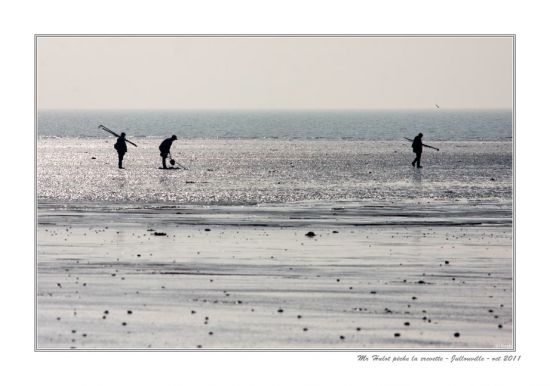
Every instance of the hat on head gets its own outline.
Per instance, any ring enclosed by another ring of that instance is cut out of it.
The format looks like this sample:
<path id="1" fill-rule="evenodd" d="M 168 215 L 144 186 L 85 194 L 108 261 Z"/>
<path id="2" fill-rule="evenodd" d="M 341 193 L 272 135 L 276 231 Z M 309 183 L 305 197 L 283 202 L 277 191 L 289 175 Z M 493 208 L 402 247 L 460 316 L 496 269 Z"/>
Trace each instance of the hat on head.
<path id="1" fill-rule="evenodd" d="M 177 140 L 177 136 L 176 135 L 172 135 L 171 139 L 173 140 Z"/>

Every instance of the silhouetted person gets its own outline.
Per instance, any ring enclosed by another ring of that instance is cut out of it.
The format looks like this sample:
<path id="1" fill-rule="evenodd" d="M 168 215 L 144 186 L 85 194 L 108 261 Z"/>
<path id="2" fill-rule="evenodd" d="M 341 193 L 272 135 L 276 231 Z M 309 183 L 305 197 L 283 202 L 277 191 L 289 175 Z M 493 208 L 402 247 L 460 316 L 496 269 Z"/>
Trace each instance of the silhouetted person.
<path id="1" fill-rule="evenodd" d="M 172 144 L 174 140 L 178 140 L 176 135 L 172 135 L 172 137 L 164 140 L 159 147 L 160 153 L 161 158 L 162 156 L 162 163 L 163 169 L 167 169 L 166 163 L 166 159 L 170 154 L 170 149 Z"/>
<path id="2" fill-rule="evenodd" d="M 420 164 L 421 157 L 422 153 L 423 143 L 422 145 L 422 140 L 423 134 L 419 133 L 414 139 L 412 143 L 413 152 L 416 154 L 416 157 L 412 163 L 413 168 L 416 165 L 417 168 L 423 168 Z"/>
<path id="3" fill-rule="evenodd" d="M 124 156 L 127 151 L 127 147 L 125 139 L 125 134 L 123 131 L 120 136 L 114 146 L 114 147 L 117 151 L 119 160 L 118 165 L 119 169 L 124 169 L 122 165 L 122 163 Z"/>

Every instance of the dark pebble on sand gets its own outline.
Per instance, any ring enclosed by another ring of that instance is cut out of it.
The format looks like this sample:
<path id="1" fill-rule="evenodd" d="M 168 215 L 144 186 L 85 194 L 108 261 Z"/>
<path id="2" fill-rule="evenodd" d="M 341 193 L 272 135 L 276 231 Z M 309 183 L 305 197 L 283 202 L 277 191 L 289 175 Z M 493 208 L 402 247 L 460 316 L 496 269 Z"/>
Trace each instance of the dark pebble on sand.
<path id="1" fill-rule="evenodd" d="M 308 237 L 313 237 L 317 235 L 313 232 L 311 231 L 307 233 L 304 235 Z"/>
<path id="2" fill-rule="evenodd" d="M 60 289 L 62 287 L 60 283 L 57 283 L 57 285 Z"/>
<path id="3" fill-rule="evenodd" d="M 213 332 L 209 332 L 209 335 L 213 335 Z"/>
<path id="4" fill-rule="evenodd" d="M 401 336 L 401 334 L 400 333 L 396 333 L 395 332 L 394 337 L 396 337 L 396 338 Z"/>
<path id="5" fill-rule="evenodd" d="M 128 324 L 126 322 L 122 322 L 122 326 L 126 326 Z"/>
<path id="6" fill-rule="evenodd" d="M 346 339 L 345 338 L 345 336 L 341 335 L 340 338 L 342 340 Z"/>
<path id="7" fill-rule="evenodd" d="M 489 313 L 493 313 L 494 311 L 491 309 L 488 310 Z"/>
<path id="8" fill-rule="evenodd" d="M 109 312 L 110 311 L 106 310 L 104 312 L 105 315 L 109 314 Z"/>
<path id="9" fill-rule="evenodd" d="M 412 300 L 417 300 L 417 297 L 412 297 Z"/>
<path id="10" fill-rule="evenodd" d="M 498 327 L 500 329 L 504 328 L 503 327 L 502 324 L 499 324 Z"/>
<path id="11" fill-rule="evenodd" d="M 106 316 L 102 316 L 102 319 L 106 319 Z"/>
<path id="12" fill-rule="evenodd" d="M 303 328 L 303 331 L 308 331 L 308 328 Z"/>
<path id="13" fill-rule="evenodd" d="M 129 315 L 133 313 L 131 310 L 127 310 L 127 314 L 129 314 Z"/>
<path id="14" fill-rule="evenodd" d="M 454 335 L 454 337 L 458 338 L 459 336 L 460 338 L 460 333 L 456 332 Z"/>
<path id="15" fill-rule="evenodd" d="M 158 236 L 166 236 L 167 234 L 163 232 L 154 232 L 153 235 Z"/>
<path id="16" fill-rule="evenodd" d="M 449 263 L 449 261 L 446 260 L 445 263 L 447 266 Z"/>
<path id="17" fill-rule="evenodd" d="M 203 229 L 207 232 L 210 232 L 212 230 L 208 228 Z"/>
<path id="18" fill-rule="evenodd" d="M 333 230 L 335 231 L 332 231 L 333 234 L 339 233 L 340 232 Z"/>
<path id="19" fill-rule="evenodd" d="M 404 325 L 406 326 L 410 326 L 410 323 L 409 322 L 405 322 Z"/>
<path id="20" fill-rule="evenodd" d="M 336 282 L 340 282 L 340 279 L 336 279 Z"/>
<path id="21" fill-rule="evenodd" d="M 376 294 L 378 292 L 374 291 L 369 292 L 372 294 Z"/>
<path id="22" fill-rule="evenodd" d="M 191 310 L 191 314 L 195 314 L 196 312 L 193 310 Z"/>
<path id="23" fill-rule="evenodd" d="M 356 328 L 357 331 L 361 331 L 361 328 L 359 327 Z"/>
<path id="24" fill-rule="evenodd" d="M 277 312 L 279 313 L 283 313 L 283 309 L 278 309 Z"/>
<path id="25" fill-rule="evenodd" d="M 421 280 L 417 282 L 419 283 L 417 284 L 426 284 L 425 281 Z"/>
<path id="26" fill-rule="evenodd" d="M 97 158 L 95 157 L 91 157 L 91 159 L 95 160 Z"/>
<path id="27" fill-rule="evenodd" d="M 76 332 L 76 330 L 72 330 L 71 333 L 75 334 Z"/>
<path id="28" fill-rule="evenodd" d="M 303 317 L 301 315 L 297 315 L 297 318 L 300 319 Z"/>

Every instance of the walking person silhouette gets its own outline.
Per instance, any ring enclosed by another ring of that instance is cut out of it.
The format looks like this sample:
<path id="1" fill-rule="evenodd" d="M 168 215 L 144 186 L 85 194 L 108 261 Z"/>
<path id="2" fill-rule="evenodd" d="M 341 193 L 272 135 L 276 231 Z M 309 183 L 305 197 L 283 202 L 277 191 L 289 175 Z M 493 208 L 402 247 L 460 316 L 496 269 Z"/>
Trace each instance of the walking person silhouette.
<path id="1" fill-rule="evenodd" d="M 116 150 L 118 154 L 118 165 L 119 169 L 125 169 L 122 165 L 123 160 L 124 156 L 127 151 L 127 147 L 125 137 L 126 135 L 123 131 L 121 134 L 114 145 L 114 147 Z"/>
<path id="2" fill-rule="evenodd" d="M 414 168 L 415 164 L 417 168 L 423 168 L 420 164 L 423 146 L 422 141 L 423 134 L 419 133 L 414 139 L 412 143 L 413 152 L 416 154 L 416 158 L 413 160 L 412 165 Z"/>

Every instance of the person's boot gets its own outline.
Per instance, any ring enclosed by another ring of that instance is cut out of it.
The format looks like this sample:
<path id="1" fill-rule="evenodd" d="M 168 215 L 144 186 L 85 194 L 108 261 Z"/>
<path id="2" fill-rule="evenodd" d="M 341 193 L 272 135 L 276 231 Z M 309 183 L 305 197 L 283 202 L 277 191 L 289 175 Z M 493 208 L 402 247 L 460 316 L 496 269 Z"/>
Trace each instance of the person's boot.
<path id="1" fill-rule="evenodd" d="M 422 168 L 422 166 L 418 164 L 417 167 L 418 168 Z"/>

